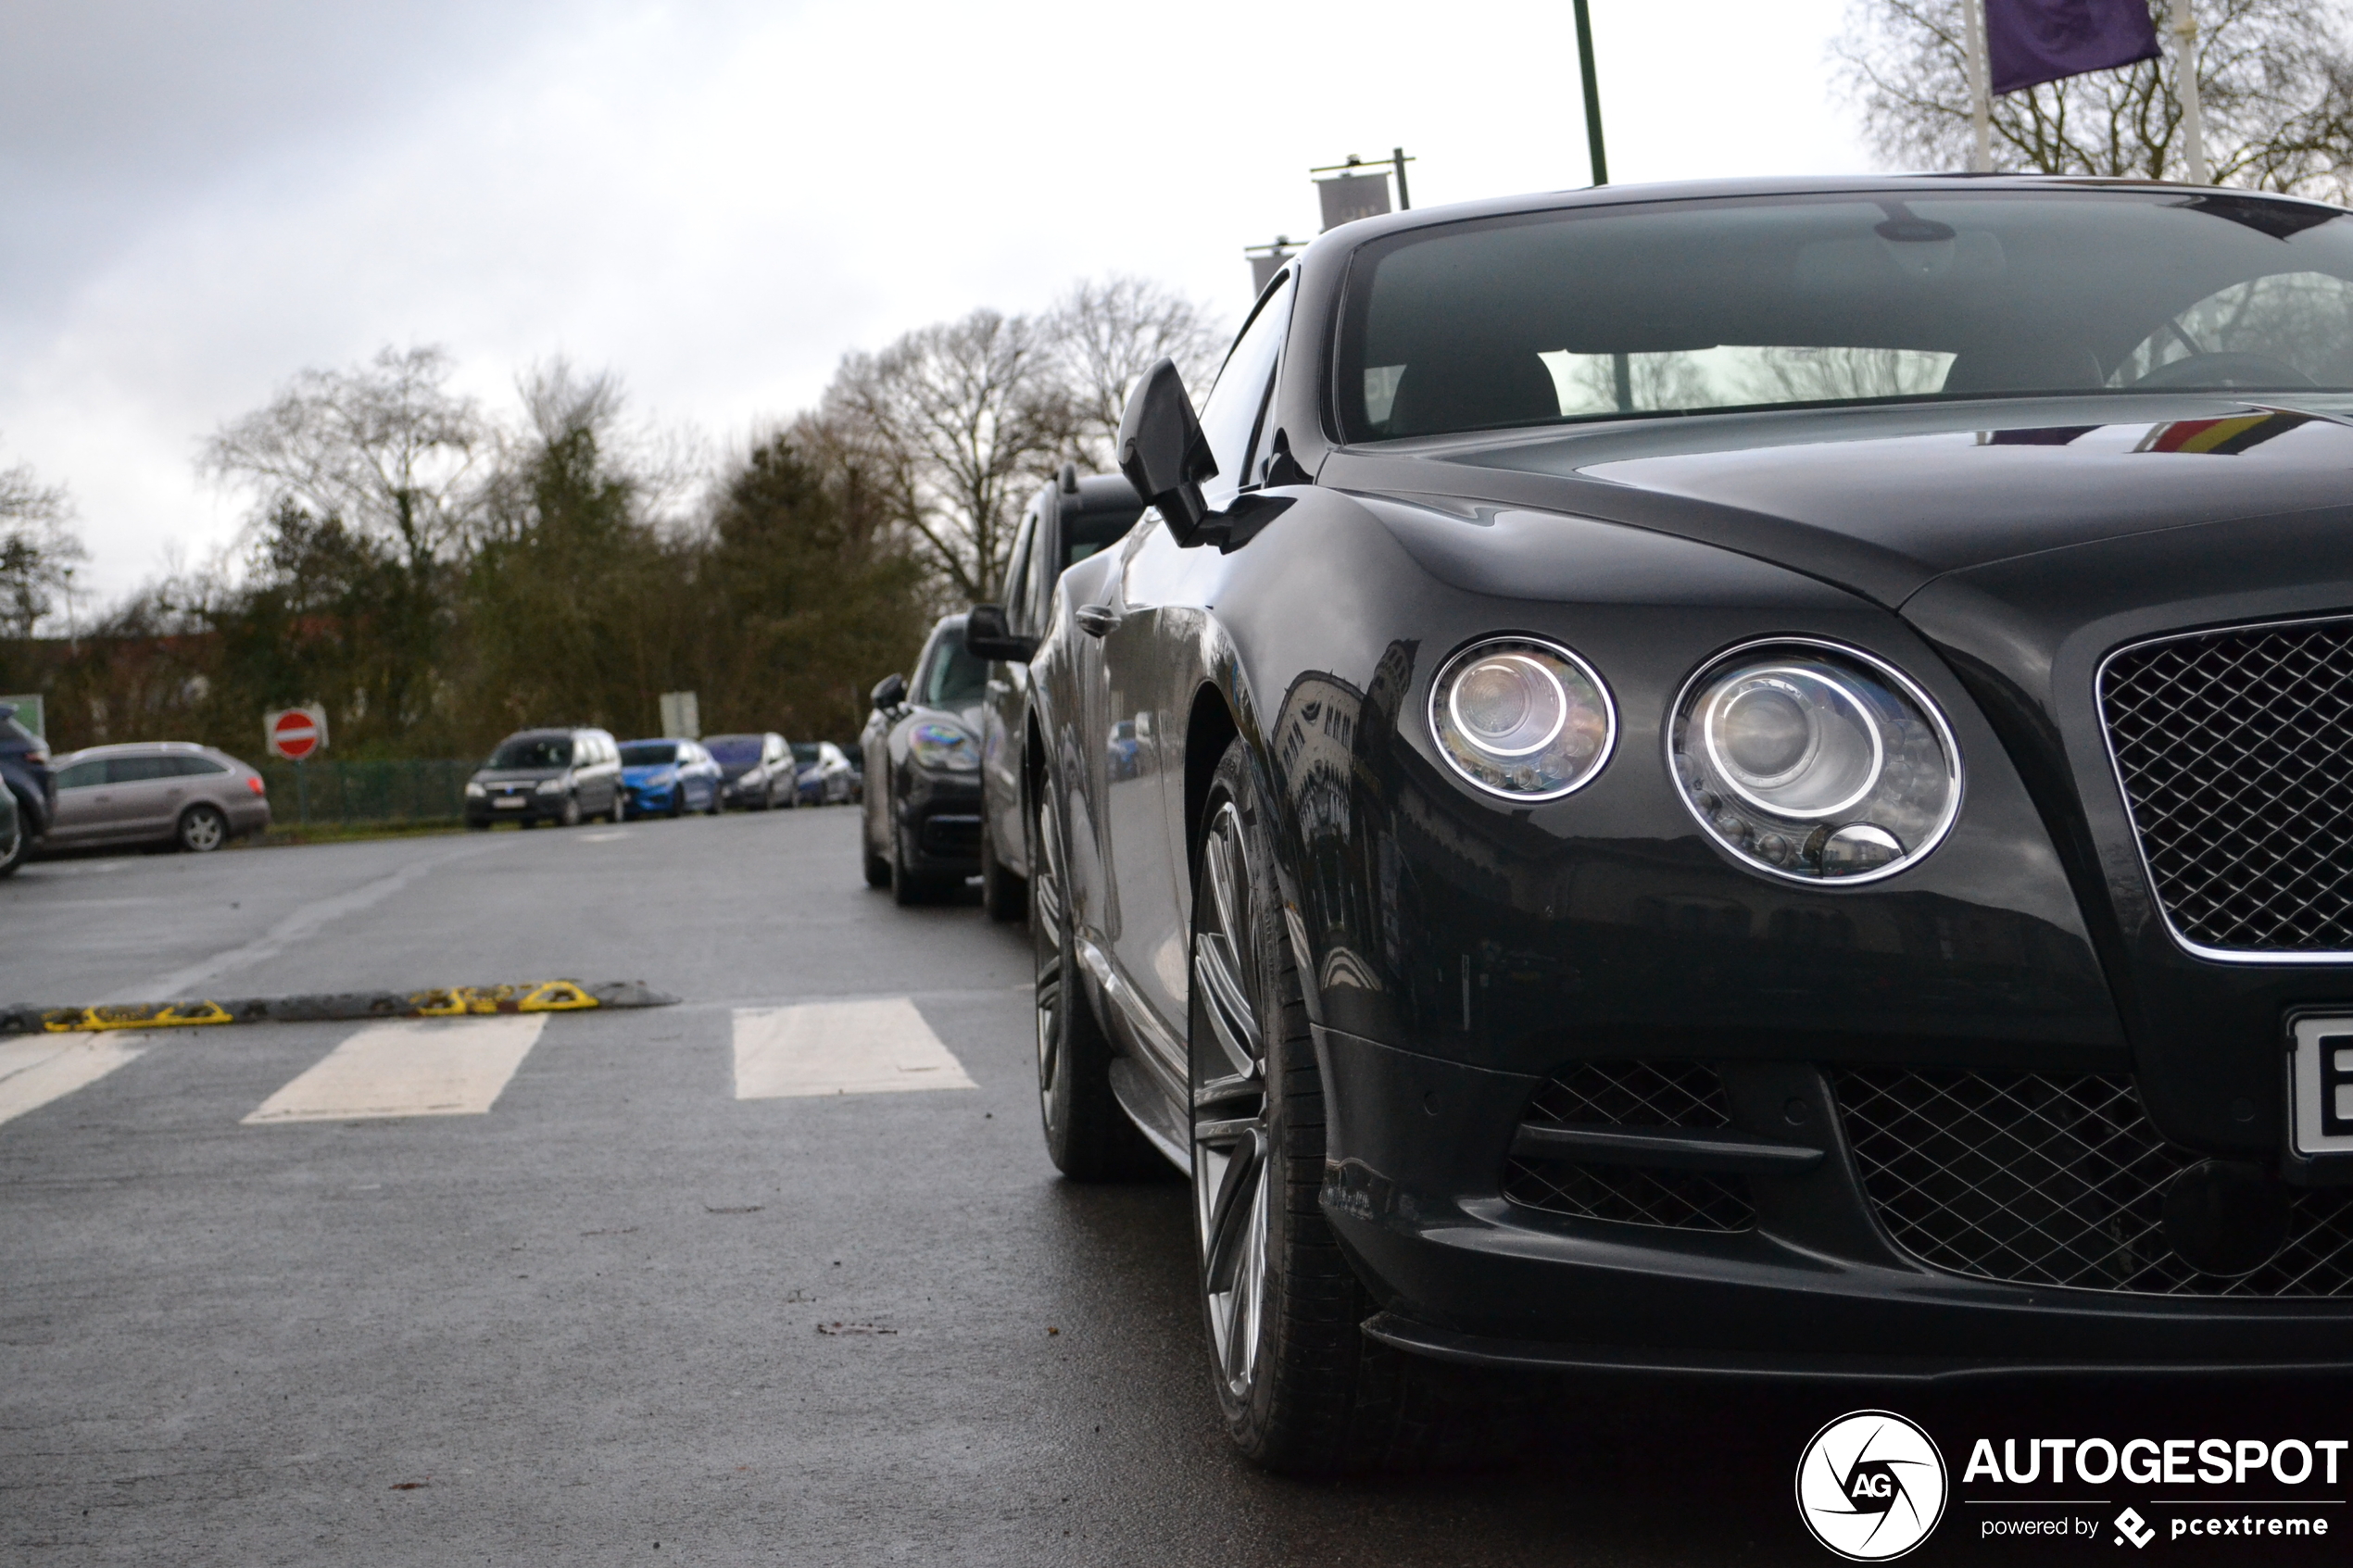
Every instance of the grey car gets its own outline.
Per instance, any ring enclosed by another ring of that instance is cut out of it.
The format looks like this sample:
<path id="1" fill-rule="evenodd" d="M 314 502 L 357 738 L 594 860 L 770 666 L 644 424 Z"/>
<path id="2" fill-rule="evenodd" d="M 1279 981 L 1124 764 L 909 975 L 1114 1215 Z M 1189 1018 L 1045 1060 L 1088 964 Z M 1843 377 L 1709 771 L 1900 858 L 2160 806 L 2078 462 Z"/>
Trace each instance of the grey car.
<path id="1" fill-rule="evenodd" d="M 465 786 L 465 820 L 470 830 L 485 830 L 498 820 L 511 820 L 525 827 L 543 822 L 568 826 L 597 817 L 622 822 L 628 806 L 618 744 L 608 731 L 596 728 L 540 728 L 520 731 L 507 737 Z"/>
<path id="2" fill-rule="evenodd" d="M 41 843 L 44 850 L 170 843 L 190 852 L 211 852 L 238 836 L 261 833 L 271 822 L 265 783 L 252 768 L 219 749 L 182 741 L 99 745 L 57 759 L 57 803 L 51 828 Z"/>

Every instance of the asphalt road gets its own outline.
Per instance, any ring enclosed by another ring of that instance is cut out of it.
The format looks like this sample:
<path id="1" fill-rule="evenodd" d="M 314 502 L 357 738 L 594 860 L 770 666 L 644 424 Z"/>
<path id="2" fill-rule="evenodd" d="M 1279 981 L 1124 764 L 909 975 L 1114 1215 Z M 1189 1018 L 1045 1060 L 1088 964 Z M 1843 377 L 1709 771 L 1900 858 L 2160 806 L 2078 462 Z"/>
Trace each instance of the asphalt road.
<path id="1" fill-rule="evenodd" d="M 265 1025 L 109 1037 L 120 1065 L 0 1124 L 0 1563 L 545 1562 L 1550 1564 L 1831 1561 L 1800 1533 L 1789 1486 L 1806 1436 L 1840 1412 L 1891 1401 L 1954 1440 L 2081 1427 L 2090 1398 L 2105 1430 L 2334 1421 L 2343 1389 L 2118 1390 L 1769 1391 L 1710 1385 L 1562 1387 L 1556 1434 L 1505 1472 L 1302 1484 L 1264 1475 L 1228 1454 L 1207 1385 L 1178 1185 L 1083 1188 L 1056 1178 L 1037 1131 L 1024 936 L 963 906 L 901 911 L 857 882 L 855 813 L 838 810 L 306 848 L 36 863 L 0 886 L 0 1002 L 74 1003 L 572 978 L 641 979 L 686 999 L 674 1009 L 550 1017 L 529 1039 L 470 1020 L 430 1028 L 506 1065 L 480 1114 L 340 1115 L 324 1063 L 374 1060 L 358 1025 Z M 972 1086 L 740 1099 L 744 1033 L 782 1010 L 839 1003 L 937 1040 Z M 1984 1560 L 1951 1525 L 1913 1561 Z"/>

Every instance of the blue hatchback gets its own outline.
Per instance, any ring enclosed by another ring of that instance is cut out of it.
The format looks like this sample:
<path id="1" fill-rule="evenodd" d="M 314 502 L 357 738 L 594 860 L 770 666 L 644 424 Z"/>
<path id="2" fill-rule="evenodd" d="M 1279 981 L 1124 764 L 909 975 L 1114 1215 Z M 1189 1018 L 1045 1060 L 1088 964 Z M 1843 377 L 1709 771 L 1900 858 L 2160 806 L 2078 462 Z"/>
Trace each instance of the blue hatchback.
<path id="1" fill-rule="evenodd" d="M 662 813 L 675 818 L 690 810 L 713 815 L 720 813 L 723 770 L 708 750 L 693 740 L 662 738 L 624 743 L 620 748 L 627 813 L 632 818 Z"/>

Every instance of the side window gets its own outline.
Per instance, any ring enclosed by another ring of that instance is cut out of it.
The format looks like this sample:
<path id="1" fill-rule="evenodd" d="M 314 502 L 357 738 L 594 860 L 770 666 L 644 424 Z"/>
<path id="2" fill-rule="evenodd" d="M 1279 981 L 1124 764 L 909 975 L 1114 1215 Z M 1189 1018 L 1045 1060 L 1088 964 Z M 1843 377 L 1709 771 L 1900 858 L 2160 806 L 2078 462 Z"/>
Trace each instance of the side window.
<path id="1" fill-rule="evenodd" d="M 107 782 L 111 784 L 148 782 L 170 776 L 172 759 L 150 756 L 109 759 L 107 763 Z"/>
<path id="2" fill-rule="evenodd" d="M 58 789 L 91 787 L 105 783 L 106 764 L 105 759 L 91 759 L 73 764 L 59 771 L 55 778 Z"/>
<path id="3" fill-rule="evenodd" d="M 220 774 L 228 771 L 223 766 L 208 759 L 196 756 L 182 756 L 170 759 L 172 773 L 181 776 L 196 776 Z"/>
<path id="4" fill-rule="evenodd" d="M 1211 508 L 1223 509 L 1249 481 L 1244 470 L 1276 369 L 1288 324 L 1294 292 L 1288 273 L 1243 329 L 1199 414 L 1219 471 L 1203 488 Z"/>
<path id="5" fill-rule="evenodd" d="M 1039 514 L 1039 508 L 1033 503 L 1022 521 L 1012 553 L 1004 581 L 1003 597 L 1009 621 L 1015 632 L 1026 632 L 1031 626 L 1029 580 L 1029 567 Z"/>

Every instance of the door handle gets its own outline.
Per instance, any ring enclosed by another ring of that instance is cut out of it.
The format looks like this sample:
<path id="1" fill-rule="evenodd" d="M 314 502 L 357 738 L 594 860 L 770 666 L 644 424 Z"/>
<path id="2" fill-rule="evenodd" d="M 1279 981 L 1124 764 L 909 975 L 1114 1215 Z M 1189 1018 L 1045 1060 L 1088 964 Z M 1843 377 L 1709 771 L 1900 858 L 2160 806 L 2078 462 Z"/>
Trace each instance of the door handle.
<path id="1" fill-rule="evenodd" d="M 1099 638 L 1107 634 L 1121 623 L 1123 616 L 1108 605 L 1091 604 L 1080 607 L 1075 613 L 1075 619 L 1081 629 L 1088 634 Z"/>

